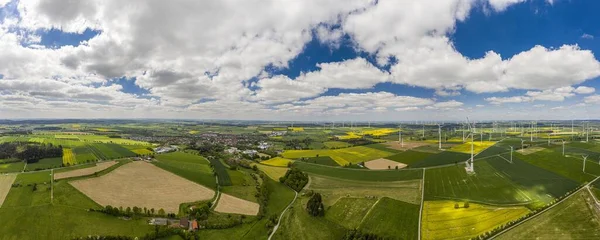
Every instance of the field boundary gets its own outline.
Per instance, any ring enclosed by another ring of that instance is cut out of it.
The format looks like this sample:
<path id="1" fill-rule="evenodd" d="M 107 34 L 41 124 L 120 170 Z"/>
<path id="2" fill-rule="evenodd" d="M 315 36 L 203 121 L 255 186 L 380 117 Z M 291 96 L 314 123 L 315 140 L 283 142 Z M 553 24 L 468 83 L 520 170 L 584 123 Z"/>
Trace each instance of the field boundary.
<path id="1" fill-rule="evenodd" d="M 276 232 L 280 224 L 281 220 L 288 209 L 293 205 L 297 198 L 298 194 L 298 192 L 294 190 L 295 194 L 295 196 L 294 198 L 282 212 L 279 217 L 278 220 L 277 224 L 273 227 L 273 231 L 271 233 L 268 238 L 268 240 L 272 240 L 271 239 Z"/>
<path id="2" fill-rule="evenodd" d="M 421 240 L 421 228 L 422 216 L 424 201 L 425 180 L 425 178 L 426 168 L 423 168 L 423 176 L 421 184 L 422 191 L 420 207 L 419 215 L 418 232 L 418 240 Z"/>
<path id="3" fill-rule="evenodd" d="M 554 203 L 549 207 L 521 221 L 516 224 L 511 226 L 506 229 L 495 234 L 489 237 L 488 239 L 494 239 L 499 236 L 526 222 L 532 219 L 533 219 L 558 205 L 568 199 L 575 195 L 577 193 L 588 187 L 593 183 L 599 179 L 600 179 L 600 177 L 598 177 L 583 186 L 582 186 L 578 189 L 559 201 Z"/>
<path id="4" fill-rule="evenodd" d="M 381 198 L 378 198 L 376 202 L 371 206 L 367 212 L 363 217 L 361 220 L 361 221 L 358 225 L 359 227 L 363 224 L 364 220 L 368 217 L 371 212 L 380 201 L 383 197 L 379 197 Z M 340 198 L 341 199 L 340 197 L 338 200 L 338 202 Z"/>

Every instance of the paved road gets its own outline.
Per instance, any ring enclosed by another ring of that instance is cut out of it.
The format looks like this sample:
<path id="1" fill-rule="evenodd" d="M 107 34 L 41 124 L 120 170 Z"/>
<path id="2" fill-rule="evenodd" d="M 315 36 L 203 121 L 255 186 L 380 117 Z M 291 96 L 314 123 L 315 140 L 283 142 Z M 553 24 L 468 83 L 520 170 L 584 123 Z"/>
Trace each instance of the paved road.
<path id="1" fill-rule="evenodd" d="M 298 192 L 294 191 L 295 192 L 295 196 L 293 200 L 290 203 L 284 210 L 280 215 L 278 220 L 277 225 L 275 225 L 271 234 L 269 235 L 268 240 L 271 240 L 272 236 L 274 235 L 278 228 L 280 224 L 282 218 L 285 213 L 293 204 L 296 200 L 298 195 Z"/>

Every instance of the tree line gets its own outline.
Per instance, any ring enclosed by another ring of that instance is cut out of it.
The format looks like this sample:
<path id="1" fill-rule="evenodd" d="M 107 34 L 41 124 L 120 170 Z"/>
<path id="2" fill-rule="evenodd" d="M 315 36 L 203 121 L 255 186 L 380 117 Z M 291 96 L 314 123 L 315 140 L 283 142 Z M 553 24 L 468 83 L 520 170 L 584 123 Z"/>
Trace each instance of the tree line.
<path id="1" fill-rule="evenodd" d="M 52 144 L 35 144 L 31 143 L 11 142 L 8 142 L 0 144 L 0 159 L 7 158 L 15 158 L 26 161 L 30 163 L 36 162 L 44 158 L 54 158 L 63 156 L 62 145 L 55 146 Z"/>

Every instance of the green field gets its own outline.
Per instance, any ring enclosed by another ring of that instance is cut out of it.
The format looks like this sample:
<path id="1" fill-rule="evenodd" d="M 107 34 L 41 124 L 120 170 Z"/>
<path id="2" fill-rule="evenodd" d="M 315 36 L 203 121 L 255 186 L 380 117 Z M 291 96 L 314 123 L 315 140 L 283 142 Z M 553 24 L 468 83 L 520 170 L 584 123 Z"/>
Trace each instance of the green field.
<path id="1" fill-rule="evenodd" d="M 212 171 L 207 160 L 200 156 L 188 153 L 180 152 L 171 152 L 173 153 L 160 154 L 155 156 L 158 161 L 152 163 L 163 169 L 173 173 L 189 180 L 213 189 L 216 189 L 216 181 Z"/>
<path id="2" fill-rule="evenodd" d="M 416 204 L 420 203 L 421 196 L 420 179 L 413 180 L 399 181 L 376 182 L 366 181 L 349 180 L 317 175 L 310 175 L 311 182 L 308 189 L 321 193 L 323 198 L 323 202 L 326 207 L 332 206 L 340 199 L 346 197 L 359 198 L 363 198 L 367 197 L 372 198 L 380 198 L 387 197 L 406 202 Z"/>
<path id="3" fill-rule="evenodd" d="M 289 163 L 293 162 L 293 160 L 288 159 L 279 157 L 275 157 L 268 160 L 262 161 L 261 160 L 261 164 L 273 166 L 278 167 L 287 167 Z"/>
<path id="4" fill-rule="evenodd" d="M 388 198 L 382 198 L 372 208 L 365 217 L 360 226 L 360 229 L 366 232 L 375 234 L 384 237 L 398 239 L 417 239 L 418 232 L 419 214 L 420 209 L 419 205 L 404 202 Z"/>
<path id="5" fill-rule="evenodd" d="M 37 162 L 33 163 L 28 163 L 25 169 L 27 171 L 42 170 L 44 169 L 57 168 L 61 167 L 63 163 L 63 159 L 60 157 L 56 158 L 48 158 L 42 159 Z"/>
<path id="6" fill-rule="evenodd" d="M 530 211 L 524 207 L 496 207 L 472 203 L 468 208 L 463 207 L 464 202 L 446 201 L 426 201 L 423 206 L 421 235 L 423 239 L 427 240 L 432 239 L 468 239 L 479 235 L 513 220 L 520 218 Z M 455 208 L 455 203 L 459 203 L 459 208 Z"/>
<path id="7" fill-rule="evenodd" d="M 312 163 L 330 166 L 339 166 L 339 164 L 330 157 L 328 156 L 321 156 L 317 157 L 313 157 L 307 158 L 304 160 L 303 161 L 307 162 Z"/>
<path id="8" fill-rule="evenodd" d="M 473 151 L 475 155 L 481 152 L 487 148 L 492 146 L 497 142 L 491 141 L 478 141 L 470 142 L 471 141 L 464 143 L 456 145 L 450 148 L 449 151 L 465 153 L 470 154 L 471 152 L 471 147 L 473 147 Z"/>
<path id="9" fill-rule="evenodd" d="M 409 165 L 409 166 L 414 163 L 423 160 L 429 156 L 431 155 L 431 153 L 421 152 L 409 150 L 390 156 L 386 157 L 386 159 L 387 159 L 402 163 Z"/>
<path id="10" fill-rule="evenodd" d="M 515 158 L 512 164 L 498 157 L 475 162 L 475 174 L 467 174 L 463 164 L 426 170 L 425 183 L 425 200 L 440 200 L 444 199 L 467 200 L 486 203 L 501 204 L 513 204 L 517 203 L 530 204 L 534 207 L 549 203 L 552 199 L 563 195 L 576 187 L 576 183 L 551 172 L 533 166 Z"/>
<path id="11" fill-rule="evenodd" d="M 219 185 L 224 186 L 228 186 L 232 185 L 232 181 L 228 173 L 227 168 L 219 159 L 213 158 L 212 159 L 208 159 L 213 167 L 214 172 L 217 174 Z"/>
<path id="12" fill-rule="evenodd" d="M 264 172 L 267 176 L 275 181 L 279 181 L 279 178 L 284 176 L 288 169 L 289 168 L 283 167 L 276 167 L 259 164 L 254 164 L 260 171 Z"/>
<path id="13" fill-rule="evenodd" d="M 323 217 L 314 217 L 309 215 L 305 209 L 308 198 L 299 196 L 292 208 L 290 208 L 282 218 L 280 226 L 278 230 L 274 235 L 272 239 L 279 240 L 295 239 L 295 240 L 336 239 L 341 239 L 347 229 Z"/>
<path id="14" fill-rule="evenodd" d="M 81 146 L 83 147 L 77 147 L 72 149 L 74 155 L 77 163 L 75 164 L 78 164 L 96 161 L 97 159 L 96 154 L 95 156 L 93 152 L 89 147 L 85 146 Z"/>
<path id="15" fill-rule="evenodd" d="M 553 208 L 499 236 L 497 239 L 590 239 L 600 239 L 600 216 L 594 206 L 593 200 L 587 191 L 583 190 Z"/>
<path id="16" fill-rule="evenodd" d="M 331 150 L 289 150 L 282 153 L 283 157 L 293 159 L 310 157 L 327 156 L 331 157 L 334 160 L 340 165 L 346 165 L 350 163 L 356 164 L 357 163 L 393 155 L 393 152 L 389 151 L 384 151 L 374 148 L 362 146 L 356 146 L 347 148 Z"/>
<path id="17" fill-rule="evenodd" d="M 141 236 L 151 231 L 152 227 L 146 223 L 146 219 L 132 220 L 124 220 L 101 213 L 88 212 L 89 207 L 98 207 L 98 205 L 64 181 L 58 181 L 54 187 L 54 203 L 50 203 L 49 171 L 38 173 L 31 173 L 19 174 L 17 181 L 24 183 L 38 182 L 37 190 L 33 191 L 31 186 L 13 187 L 9 193 L 5 202 L 0 210 L 0 219 L 11 219 L 0 224 L 1 239 L 46 239 L 55 240 L 69 239 L 91 235 L 114 235 Z M 42 184 L 45 180 L 48 184 Z"/>
<path id="18" fill-rule="evenodd" d="M 346 142 L 338 141 L 325 141 L 327 142 L 323 142 L 324 146 L 331 149 L 338 148 L 344 148 L 352 146 L 352 145 Z"/>
<path id="19" fill-rule="evenodd" d="M 419 168 L 437 166 L 442 165 L 453 164 L 463 162 L 469 159 L 470 155 L 465 153 L 446 151 L 444 151 L 439 153 L 430 155 L 421 160 L 415 162 L 409 165 L 409 167 L 414 168 Z"/>
<path id="20" fill-rule="evenodd" d="M 0 173 L 17 172 L 21 172 L 25 166 L 25 162 L 23 161 L 18 161 L 20 162 L 16 162 L 0 164 Z"/>
<path id="21" fill-rule="evenodd" d="M 335 204 L 328 208 L 326 206 L 325 218 L 342 226 L 348 229 L 353 229 L 358 228 L 363 220 L 367 214 L 377 201 L 376 199 L 362 198 L 357 198 L 343 197 L 338 200 Z"/>
<path id="22" fill-rule="evenodd" d="M 127 157 L 131 157 L 136 156 L 136 154 L 125 148 L 117 144 L 109 144 L 95 143 L 91 143 L 93 144 L 88 144 L 88 146 L 91 150 L 99 159 L 103 159 L 105 160 L 122 158 Z"/>
<path id="23" fill-rule="evenodd" d="M 231 180 L 231 186 L 225 186 L 221 187 L 221 191 L 230 195 L 253 202 L 257 202 L 256 196 L 257 192 L 256 187 L 257 183 L 251 176 L 249 171 L 237 170 L 227 170 Z"/>
<path id="24" fill-rule="evenodd" d="M 376 171 L 336 167 L 332 167 L 295 161 L 294 166 L 305 172 L 319 175 L 335 177 L 343 179 L 363 181 L 398 181 L 418 179 L 422 179 L 422 170 L 418 169 L 412 170 L 381 171 Z"/>
<path id="25" fill-rule="evenodd" d="M 561 175 L 581 183 L 592 181 L 596 176 L 600 175 L 600 166 L 597 162 L 588 160 L 586 164 L 586 172 L 593 174 L 587 174 L 582 172 L 583 166 L 583 161 L 581 157 L 562 157 L 562 149 L 545 149 L 545 150 L 525 155 L 518 153 L 514 153 L 518 158 L 536 166 L 555 172 Z"/>

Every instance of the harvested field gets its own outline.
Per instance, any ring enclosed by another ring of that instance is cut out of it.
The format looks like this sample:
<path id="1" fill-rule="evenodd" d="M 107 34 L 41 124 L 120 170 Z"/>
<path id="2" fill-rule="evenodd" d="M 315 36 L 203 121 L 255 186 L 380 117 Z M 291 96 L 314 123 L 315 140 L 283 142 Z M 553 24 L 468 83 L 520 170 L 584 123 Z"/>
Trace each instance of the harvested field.
<path id="1" fill-rule="evenodd" d="M 144 207 L 158 209 L 163 209 L 168 213 L 178 213 L 180 203 L 211 199 L 214 195 L 214 191 L 208 188 L 185 179 L 155 166 L 149 163 L 139 161 L 123 165 L 109 173 L 100 177 L 74 181 L 70 182 L 73 186 L 99 204 L 103 206 Z"/>
<path id="2" fill-rule="evenodd" d="M 220 197 L 216 206 L 214 210 L 218 212 L 227 213 L 241 214 L 246 215 L 257 215 L 259 210 L 259 204 L 238 198 L 227 194 L 221 193 Z"/>
<path id="3" fill-rule="evenodd" d="M 54 174 L 54 179 L 57 180 L 67 178 L 83 176 L 90 175 L 94 174 L 95 172 L 99 172 L 112 166 L 116 164 L 118 162 L 114 161 L 109 161 L 111 162 L 102 162 L 97 164 L 96 166 L 87 168 L 80 169 L 64 172 L 62 172 Z"/>
<path id="4" fill-rule="evenodd" d="M 405 167 L 408 165 L 401 163 L 397 162 L 387 159 L 383 158 L 379 158 L 379 159 L 372 160 L 367 162 L 365 162 L 365 167 L 375 170 L 394 169 L 396 168 L 396 166 L 400 169 Z"/>
<path id="5" fill-rule="evenodd" d="M 542 147 L 528 147 L 530 148 L 526 148 L 517 150 L 516 151 L 524 155 L 528 155 L 534 153 L 544 150 L 546 149 Z"/>
<path id="6" fill-rule="evenodd" d="M 387 142 L 383 144 L 387 145 L 389 148 L 399 150 L 408 150 L 414 148 L 420 147 L 423 146 L 428 145 L 431 143 L 423 142 L 408 142 L 404 141 L 403 145 L 403 147 L 401 143 L 397 141 L 392 141 L 394 142 Z"/>
<path id="7" fill-rule="evenodd" d="M 1 208 L 2 204 L 4 201 L 9 192 L 14 181 L 17 175 L 16 174 L 13 174 L 9 175 L 0 175 L 0 206 Z"/>

